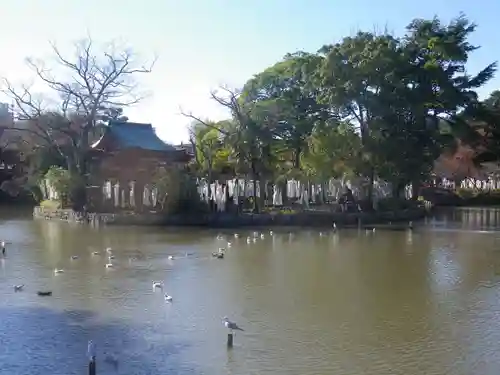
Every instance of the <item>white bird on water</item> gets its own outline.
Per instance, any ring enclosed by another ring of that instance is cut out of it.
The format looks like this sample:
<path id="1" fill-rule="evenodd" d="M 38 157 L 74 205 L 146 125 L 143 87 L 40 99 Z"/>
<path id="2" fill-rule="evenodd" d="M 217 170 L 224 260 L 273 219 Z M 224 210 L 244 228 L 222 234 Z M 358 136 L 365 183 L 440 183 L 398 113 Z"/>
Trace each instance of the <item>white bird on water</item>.
<path id="1" fill-rule="evenodd" d="M 57 274 L 64 273 L 64 270 L 62 269 L 56 269 L 58 268 L 54 269 L 54 273 Z"/>
<path id="2" fill-rule="evenodd" d="M 223 322 L 226 328 L 228 328 L 231 332 L 235 330 L 238 330 L 243 331 L 245 330 L 240 327 L 234 322 L 230 321 L 228 317 L 224 317 L 223 320 Z"/>
<path id="3" fill-rule="evenodd" d="M 165 294 L 165 295 L 164 297 L 166 302 L 171 302 L 173 301 L 173 297 L 169 295 Z"/>
<path id="4" fill-rule="evenodd" d="M 112 254 L 112 248 L 111 247 L 107 247 L 106 250 L 106 251 L 108 254 Z"/>
<path id="5" fill-rule="evenodd" d="M 174 258 L 174 256 L 168 256 L 168 260 L 173 260 Z"/>
<path id="6" fill-rule="evenodd" d="M 153 289 L 158 288 L 162 289 L 164 285 L 162 281 L 153 281 L 152 283 Z"/>
<path id="7" fill-rule="evenodd" d="M 108 263 L 104 266 L 107 268 L 112 268 L 115 266 L 111 263 Z"/>
<path id="8" fill-rule="evenodd" d="M 89 360 L 94 360 L 96 356 L 96 350 L 95 343 L 91 340 L 89 340 L 88 343 L 87 353 Z"/>

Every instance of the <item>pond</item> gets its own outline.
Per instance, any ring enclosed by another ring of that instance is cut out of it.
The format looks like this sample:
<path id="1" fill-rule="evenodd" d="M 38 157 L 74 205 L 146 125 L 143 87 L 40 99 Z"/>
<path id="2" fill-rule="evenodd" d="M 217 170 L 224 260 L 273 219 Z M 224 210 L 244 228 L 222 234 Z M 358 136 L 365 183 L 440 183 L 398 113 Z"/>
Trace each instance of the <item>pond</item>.
<path id="1" fill-rule="evenodd" d="M 378 229 L 374 232 L 354 229 L 341 229 L 337 232 L 288 229 L 257 229 L 259 236 L 253 243 L 253 230 L 212 231 L 208 230 L 120 227 L 95 229 L 60 222 L 38 221 L 5 211 L 0 218 L 0 238 L 8 241 L 6 258 L 0 262 L 0 363 L 5 374 L 86 374 L 87 342 L 91 339 L 97 344 L 98 360 L 97 374 L 239 374 L 307 375 L 366 374 L 376 375 L 397 374 L 497 374 L 500 367 L 500 244 L 497 232 L 500 224 L 500 209 L 453 209 L 414 225 L 413 231 Z M 224 315 L 238 323 L 246 331 L 236 332 L 233 349 L 226 348 L 227 332 L 222 323 Z M 174 297 L 171 303 L 165 302 L 163 292 L 152 288 L 152 280 L 165 282 L 164 292 Z M 227 247 L 226 257 L 220 261 L 210 255 L 220 247 Z M 113 268 L 105 268 L 107 246 L 113 249 Z M 110 355 L 120 362 L 117 370 L 103 359 Z M 39 297 L 36 291 L 52 290 L 52 297 Z M 15 284 L 26 284 L 22 291 L 14 292 Z M 54 274 L 55 268 L 63 269 L 65 273 Z"/>

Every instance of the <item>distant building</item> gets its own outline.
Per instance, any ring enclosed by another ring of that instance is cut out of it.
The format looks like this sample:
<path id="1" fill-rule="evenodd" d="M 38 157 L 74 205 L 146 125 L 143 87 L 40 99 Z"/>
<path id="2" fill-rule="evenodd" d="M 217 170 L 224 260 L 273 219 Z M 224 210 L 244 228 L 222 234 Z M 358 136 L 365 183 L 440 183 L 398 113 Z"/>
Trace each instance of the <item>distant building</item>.
<path id="1" fill-rule="evenodd" d="M 157 202 L 152 184 L 152 177 L 159 167 L 171 168 L 185 165 L 191 159 L 186 151 L 165 143 L 157 136 L 151 124 L 111 121 L 107 127 L 102 137 L 91 146 L 92 150 L 91 154 L 92 166 L 90 171 L 92 187 L 90 193 L 89 209 L 99 212 L 113 212 L 123 210 L 128 210 L 140 212 L 154 210 Z"/>
<path id="2" fill-rule="evenodd" d="M 185 143 L 181 142 L 182 143 L 178 145 L 174 145 L 175 148 L 179 150 L 183 150 L 189 155 L 194 156 L 194 149 L 193 144 L 189 143 Z"/>

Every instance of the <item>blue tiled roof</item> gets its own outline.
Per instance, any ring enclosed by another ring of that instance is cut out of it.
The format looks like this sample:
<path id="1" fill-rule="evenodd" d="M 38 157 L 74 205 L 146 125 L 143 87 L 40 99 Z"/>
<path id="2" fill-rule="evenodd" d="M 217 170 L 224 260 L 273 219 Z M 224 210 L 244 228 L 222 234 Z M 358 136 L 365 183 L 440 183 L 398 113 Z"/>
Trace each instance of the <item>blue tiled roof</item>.
<path id="1" fill-rule="evenodd" d="M 108 130 L 113 136 L 119 144 L 119 147 L 128 148 L 138 148 L 155 151 L 176 151 L 175 147 L 167 144 L 160 139 L 156 134 L 151 124 L 147 124 L 127 122 L 113 122 L 111 121 L 108 126 Z"/>

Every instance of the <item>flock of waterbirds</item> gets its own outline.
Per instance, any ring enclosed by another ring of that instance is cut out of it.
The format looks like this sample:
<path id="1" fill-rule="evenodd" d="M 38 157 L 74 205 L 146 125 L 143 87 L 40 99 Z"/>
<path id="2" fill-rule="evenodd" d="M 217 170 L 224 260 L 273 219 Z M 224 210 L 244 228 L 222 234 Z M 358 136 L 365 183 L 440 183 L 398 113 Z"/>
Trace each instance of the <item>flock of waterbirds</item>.
<path id="1" fill-rule="evenodd" d="M 252 236 L 246 236 L 246 243 L 249 244 L 256 243 L 259 239 L 263 240 L 267 237 L 265 232 L 259 232 L 255 231 Z M 226 249 L 231 248 L 233 242 L 227 242 L 226 247 L 219 247 L 217 251 L 211 253 L 212 257 L 218 259 L 224 259 L 226 253 Z M 112 248 L 108 247 L 105 250 L 107 262 L 105 265 L 106 268 L 111 269 L 115 267 L 113 261 L 115 258 Z M 159 289 L 164 290 L 164 281 L 153 281 L 152 284 L 154 290 Z M 8 241 L 0 241 L 0 247 L 3 255 L 5 258 Z M 37 295 L 44 297 L 45 296 L 52 296 L 52 291 L 48 290 L 37 291 Z M 14 285 L 14 291 L 19 292 L 23 290 L 25 285 L 23 284 Z M 164 294 L 165 302 L 173 302 L 173 297 L 167 294 Z M 53 270 L 55 275 L 64 273 L 64 269 L 56 268 Z M 332 224 L 332 232 L 335 234 L 339 230 L 335 222 Z M 219 234 L 216 239 L 220 241 L 226 240 L 226 236 Z M 369 229 L 365 229 L 366 234 L 375 232 L 375 228 L 371 228 Z M 102 252 L 94 251 L 90 254 L 93 256 L 100 256 Z M 80 256 L 73 255 L 69 258 L 73 261 L 78 260 Z M 235 240 L 240 239 L 240 233 L 234 233 Z M 174 260 L 174 255 L 169 255 L 167 260 Z M 274 234 L 272 230 L 268 231 L 268 235 L 272 237 Z M 133 257 L 128 259 L 130 261 L 137 260 L 139 257 Z M 319 232 L 320 237 L 324 236 L 325 232 Z M 289 236 L 292 237 L 293 233 L 289 231 Z M 412 223 L 410 221 L 410 228 L 412 227 Z"/>
<path id="2" fill-rule="evenodd" d="M 246 237 L 246 243 L 249 244 L 256 243 L 259 239 L 264 240 L 267 234 L 272 237 L 274 234 L 271 229 L 268 233 L 262 232 L 254 231 L 252 235 Z M 224 259 L 226 253 L 226 249 L 231 248 L 232 242 L 228 241 L 225 247 L 219 247 L 217 251 L 211 253 L 212 257 L 218 259 Z M 112 248 L 108 247 L 105 250 L 107 262 L 105 264 L 105 268 L 110 269 L 115 267 L 113 261 L 115 258 Z M 163 291 L 165 286 L 164 281 L 152 281 L 153 290 L 159 289 Z M 0 248 L 4 257 L 6 256 L 7 245 L 11 242 L 1 241 L 0 244 Z M 53 295 L 51 290 L 41 290 L 36 292 L 41 297 Z M 25 285 L 23 284 L 18 284 L 13 287 L 15 292 L 19 292 L 23 290 Z M 334 221 L 330 233 L 336 234 L 338 231 L 338 227 Z M 174 298 L 170 295 L 164 293 L 164 298 L 166 302 L 172 302 Z M 228 240 L 226 236 L 220 234 L 216 236 L 218 241 L 223 241 Z M 365 228 L 365 234 L 374 233 L 376 229 L 373 227 L 371 228 Z M 59 268 L 54 268 L 54 274 L 56 275 L 64 273 L 64 270 Z M 101 256 L 101 252 L 97 251 L 92 251 L 91 256 Z M 78 255 L 72 255 L 70 258 L 73 262 L 79 259 Z M 240 238 L 240 233 L 234 233 L 234 239 L 237 240 Z M 413 229 L 413 224 L 411 221 L 407 224 L 409 230 Z M 174 260 L 174 255 L 169 255 L 167 260 Z M 141 257 L 133 257 L 128 259 L 131 261 L 139 259 Z M 319 236 L 322 237 L 327 233 L 324 232 L 319 232 Z M 293 232 L 289 232 L 290 239 L 293 235 Z M 137 250 L 143 258 L 144 254 Z"/>
<path id="3" fill-rule="evenodd" d="M 227 249 L 231 248 L 233 243 L 227 240 L 227 236 L 220 234 L 216 236 L 218 243 L 226 241 L 226 247 L 219 247 L 217 251 L 212 252 L 211 256 L 216 259 L 224 259 Z M 235 330 L 243 331 L 244 330 L 226 316 L 222 318 L 223 325 L 229 330 L 228 339 L 228 345 L 232 345 L 232 335 Z M 260 240 L 264 240 L 267 236 L 272 237 L 274 236 L 273 230 L 265 232 L 261 231 L 259 232 L 255 231 L 252 235 L 245 238 L 248 245 L 256 243 Z M 161 290 L 164 294 L 165 303 L 173 303 L 173 297 L 165 292 L 165 285 L 164 281 L 152 281 L 152 287 L 154 291 Z M 106 258 L 105 268 L 112 269 L 116 266 L 113 262 L 115 255 L 112 249 L 109 247 L 104 250 Z M 110 355 L 106 355 L 105 362 L 114 365 L 116 370 L 118 366 L 118 360 L 116 356 Z M 90 340 L 88 353 L 91 361 L 95 361 L 95 344 Z M 331 230 L 326 232 L 318 232 L 321 238 L 329 233 L 338 234 L 338 228 L 334 222 Z M 38 290 L 37 295 L 41 297 L 47 297 L 52 296 L 52 290 Z M 7 249 L 7 244 L 11 242 L 1 241 L 0 246 L 3 257 L 6 257 Z M 21 292 L 24 288 L 24 284 L 14 285 L 14 292 Z M 54 268 L 54 275 L 63 274 L 65 269 L 58 268 Z M 365 235 L 375 233 L 375 227 L 365 229 Z M 91 256 L 98 257 L 103 254 L 98 251 L 92 251 Z M 233 233 L 234 241 L 239 241 L 240 233 Z M 73 261 L 77 261 L 80 256 L 73 255 L 69 258 Z M 408 229 L 413 230 L 413 223 L 409 221 Z M 167 259 L 171 261 L 175 259 L 174 255 L 169 255 Z M 141 257 L 131 257 L 129 261 L 137 260 Z M 288 232 L 289 237 L 292 238 L 294 233 Z M 138 251 L 143 257 L 143 254 Z M 190 255 L 186 253 L 186 256 Z"/>

